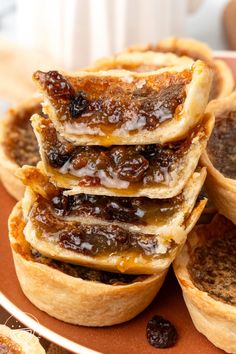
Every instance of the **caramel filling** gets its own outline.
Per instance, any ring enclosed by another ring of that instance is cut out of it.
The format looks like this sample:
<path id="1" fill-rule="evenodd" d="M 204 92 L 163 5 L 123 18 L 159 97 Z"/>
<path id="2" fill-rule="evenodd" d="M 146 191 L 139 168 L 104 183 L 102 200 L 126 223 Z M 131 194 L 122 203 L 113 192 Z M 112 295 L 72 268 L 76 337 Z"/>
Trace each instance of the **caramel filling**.
<path id="1" fill-rule="evenodd" d="M 236 147 L 235 143 L 236 135 L 236 110 L 231 112 L 223 112 L 220 116 L 216 118 L 214 129 L 210 138 L 208 142 L 207 149 L 208 155 L 214 166 L 218 170 L 227 178 L 236 179 Z"/>
<path id="2" fill-rule="evenodd" d="M 11 122 L 7 128 L 6 136 L 4 142 L 5 150 L 7 154 L 15 163 L 21 167 L 24 165 L 28 165 L 35 166 L 40 159 L 39 154 L 38 148 L 38 144 L 31 125 L 30 120 L 31 116 L 35 113 L 42 113 L 41 105 L 39 104 L 30 109 L 25 109 L 19 112 L 13 112 L 14 118 Z"/>
<path id="3" fill-rule="evenodd" d="M 20 217 L 16 217 L 12 220 L 10 226 L 12 235 L 17 242 L 12 245 L 13 249 L 23 257 L 29 261 L 37 262 L 48 266 L 58 270 L 70 276 L 83 279 L 83 280 L 94 281 L 110 285 L 124 285 L 146 280 L 148 276 L 142 275 L 133 275 L 118 273 L 113 273 L 90 268 L 78 265 L 63 262 L 43 256 L 37 250 L 33 249 L 25 239 L 23 232 L 25 225 L 23 221 L 22 214 Z"/>
<path id="4" fill-rule="evenodd" d="M 24 354 L 19 345 L 11 339 L 8 337 L 0 334 L 0 353 L 3 354 Z"/>
<path id="5" fill-rule="evenodd" d="M 228 220 L 222 216 L 221 219 L 224 226 L 224 232 L 221 231 L 222 227 L 221 225 L 212 229 L 208 230 L 207 238 L 203 244 L 196 248 L 194 250 L 188 265 L 188 269 L 192 280 L 195 286 L 202 291 L 206 292 L 215 299 L 234 306 L 236 305 L 236 250 L 235 246 L 236 242 L 236 227 Z M 210 235 L 216 233 L 215 237 L 211 237 L 213 235 Z"/>
<path id="6" fill-rule="evenodd" d="M 100 136 L 114 135 L 126 133 L 133 133 L 143 130 L 153 131 L 157 126 L 179 114 L 186 97 L 186 85 L 190 83 L 191 79 L 191 70 L 184 70 L 186 71 L 175 73 L 167 73 L 140 78 L 132 75 L 123 77 L 107 76 L 95 76 L 89 74 L 83 77 L 73 77 L 63 76 L 54 70 L 47 73 L 37 71 L 34 75 L 35 80 L 39 82 L 43 90 L 46 91 L 51 104 L 55 110 L 57 117 L 63 125 L 66 132 L 79 135 L 84 134 Z"/>
<path id="7" fill-rule="evenodd" d="M 147 256 L 160 255 L 161 249 L 159 246 L 157 235 L 149 234 L 145 234 L 141 232 L 133 232 L 115 224 L 92 224 L 84 222 L 82 223 L 58 217 L 53 211 L 49 202 L 45 199 L 39 196 L 33 205 L 30 213 L 29 218 L 35 229 L 37 237 L 59 245 L 60 247 L 71 250 L 75 252 L 91 256 L 101 256 L 124 252 L 126 251 L 133 252 L 137 254 L 143 254 Z M 165 254 L 168 253 L 168 249 L 176 247 L 171 239 L 168 246 L 165 247 Z"/>
<path id="8" fill-rule="evenodd" d="M 58 172 L 59 177 L 74 179 L 77 185 L 89 187 L 90 186 L 103 186 L 107 188 L 120 190 L 121 195 L 123 189 L 126 194 L 129 187 L 129 191 L 136 191 L 144 187 L 155 187 L 156 184 L 169 184 L 172 179 L 172 173 L 176 171 L 178 164 L 181 165 L 185 156 L 188 152 L 192 141 L 202 128 L 198 126 L 187 139 L 182 141 L 163 145 L 154 144 L 150 145 L 124 146 L 112 146 L 108 148 L 96 146 L 75 146 L 62 139 L 57 133 L 50 121 L 42 118 L 38 130 L 39 131 L 45 157 L 48 164 L 48 168 L 50 173 Z"/>

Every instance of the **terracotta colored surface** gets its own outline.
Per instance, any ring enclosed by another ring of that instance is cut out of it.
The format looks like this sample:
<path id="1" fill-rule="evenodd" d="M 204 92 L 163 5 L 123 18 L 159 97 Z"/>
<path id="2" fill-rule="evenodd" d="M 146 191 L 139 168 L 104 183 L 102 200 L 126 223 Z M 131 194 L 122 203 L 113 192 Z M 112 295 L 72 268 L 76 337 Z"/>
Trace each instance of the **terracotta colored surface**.
<path id="1" fill-rule="evenodd" d="M 0 228 L 1 232 L 0 237 L 0 287 L 3 294 L 14 304 L 23 311 L 29 313 L 37 318 L 40 324 L 65 337 L 74 342 L 102 353 L 111 354 L 156 353 L 175 354 L 215 354 L 224 352 L 215 347 L 202 335 L 197 332 L 193 325 L 183 300 L 181 291 L 171 271 L 164 285 L 154 301 L 143 313 L 131 321 L 127 323 L 108 328 L 88 328 L 70 325 L 64 323 L 50 317 L 33 306 L 22 293 L 15 272 L 8 240 L 7 231 L 7 218 L 15 202 L 0 185 Z M 179 338 L 176 345 L 172 348 L 163 350 L 158 350 L 149 345 L 146 339 L 146 327 L 147 321 L 155 314 L 159 314 L 167 318 L 175 324 L 178 332 Z M 236 72 L 236 60 L 228 57 L 226 60 Z M 48 338 L 50 341 L 54 338 Z"/>
<path id="2" fill-rule="evenodd" d="M 195 330 L 182 298 L 180 289 L 172 273 L 168 277 L 167 281 L 150 307 L 140 315 L 133 320 L 127 323 L 108 328 L 87 328 L 65 324 L 46 315 L 31 304 L 23 294 L 17 280 L 12 260 L 11 252 L 9 246 L 7 232 L 7 218 L 14 204 L 14 201 L 0 185 L 0 250 L 1 254 L 0 261 L 0 279 L 1 289 L 4 295 L 18 307 L 23 311 L 31 314 L 36 317 L 41 324 L 61 335 L 75 342 L 100 352 L 110 354 L 154 353 L 163 353 L 163 350 L 158 350 L 149 345 L 146 339 L 145 332 L 147 321 L 155 314 L 159 314 L 164 316 L 175 324 L 179 335 L 179 339 L 176 345 L 172 348 L 164 350 L 165 354 L 173 353 L 184 354 L 211 354 L 222 353 L 222 351 L 217 349 L 202 335 Z"/>

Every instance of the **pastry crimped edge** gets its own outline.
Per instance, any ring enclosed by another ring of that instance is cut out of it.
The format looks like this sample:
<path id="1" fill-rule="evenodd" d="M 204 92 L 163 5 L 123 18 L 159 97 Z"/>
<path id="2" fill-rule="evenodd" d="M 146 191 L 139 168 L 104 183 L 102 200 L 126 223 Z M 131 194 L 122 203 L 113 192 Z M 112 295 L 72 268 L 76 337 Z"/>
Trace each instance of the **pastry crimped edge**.
<path id="1" fill-rule="evenodd" d="M 8 138 L 7 133 L 8 135 L 9 127 L 14 123 L 15 115 L 18 111 L 22 111 L 27 110 L 31 107 L 33 107 L 41 102 L 40 98 L 35 95 L 17 105 L 17 106 L 8 110 L 4 118 L 0 122 L 0 175 L 1 181 L 8 193 L 12 196 L 17 200 L 19 200 L 23 197 L 25 188 L 23 184 L 19 178 L 15 174 L 17 170 L 20 166 L 14 161 L 10 158 L 6 152 L 4 147 L 4 143 Z"/>
<path id="2" fill-rule="evenodd" d="M 222 60 L 218 59 L 214 59 L 214 54 L 207 44 L 203 42 L 190 38 L 185 38 L 169 37 L 158 42 L 156 46 L 151 44 L 143 45 L 135 45 L 127 48 L 123 53 L 130 53 L 138 51 L 142 52 L 149 51 L 155 51 L 155 46 L 161 52 L 162 48 L 165 53 L 169 49 L 168 53 L 172 53 L 172 49 L 176 48 L 182 50 L 184 50 L 198 54 L 201 56 L 200 60 L 208 60 L 213 62 L 215 66 L 220 77 L 220 81 L 221 85 L 217 98 L 224 97 L 228 95 L 233 91 L 234 86 L 234 78 L 231 70 L 229 66 Z M 187 56 L 187 52 L 185 55 Z"/>
<path id="3" fill-rule="evenodd" d="M 37 337 L 31 333 L 25 330 L 21 329 L 12 329 L 5 325 L 0 325 L 0 336 L 2 336 L 10 340 L 9 347 L 11 349 L 19 350 L 24 354 L 45 354 L 45 351 L 41 345 Z"/>
<path id="4" fill-rule="evenodd" d="M 27 188 L 22 204 L 23 213 L 26 224 L 24 231 L 25 237 L 28 242 L 42 254 L 50 258 L 53 258 L 65 262 L 69 262 L 112 272 L 121 272 L 131 274 L 158 274 L 166 270 L 170 265 L 185 241 L 188 234 L 194 226 L 199 218 L 206 204 L 206 199 L 198 201 L 184 222 L 184 228 L 179 225 L 176 228 L 176 234 L 178 234 L 175 247 L 171 247 L 169 253 L 157 258 L 153 257 L 146 257 L 141 254 L 139 255 L 128 253 L 125 259 L 125 252 L 118 254 L 114 254 L 96 257 L 90 256 L 75 252 L 71 250 L 60 247 L 60 245 L 49 242 L 45 239 L 40 239 L 37 237 L 36 230 L 32 222 L 28 218 L 31 208 L 35 201 L 34 195 Z M 197 178 L 200 179 L 201 184 L 205 183 L 204 182 L 206 170 L 202 170 Z M 193 182 L 193 188 L 202 188 L 197 180 Z"/>
<path id="5" fill-rule="evenodd" d="M 190 260 L 190 254 L 200 243 L 198 230 L 204 229 L 205 225 L 197 225 L 190 234 L 182 250 L 173 263 L 175 274 L 182 289 L 185 302 L 196 329 L 203 334 L 216 346 L 229 353 L 236 354 L 236 308 L 233 306 L 214 299 L 205 292 L 198 289 L 193 283 L 190 277 L 187 267 Z M 205 235 L 206 238 L 209 235 Z"/>
<path id="6" fill-rule="evenodd" d="M 164 143 L 179 140 L 187 136 L 190 130 L 199 123 L 205 110 L 207 104 L 211 86 L 212 78 L 212 70 L 203 62 L 199 60 L 190 65 L 177 66 L 162 68 L 155 71 L 141 73 L 137 73 L 125 70 L 116 70 L 93 72 L 88 72 L 66 73 L 62 72 L 62 75 L 75 79 L 77 76 L 82 77 L 92 75 L 96 77 L 110 76 L 120 78 L 128 78 L 133 76 L 141 79 L 153 75 L 161 74 L 164 72 L 170 72 L 177 73 L 187 69 L 191 68 L 192 72 L 192 77 L 191 82 L 186 86 L 187 96 L 184 102 L 182 110 L 179 114 L 169 121 L 164 122 L 153 131 L 142 130 L 134 134 L 124 134 L 104 136 L 88 135 L 80 135 L 76 134 L 76 128 L 70 128 L 70 133 L 66 132 L 63 126 L 57 117 L 56 111 L 52 106 L 45 92 L 38 81 L 34 79 L 35 84 L 37 88 L 43 95 L 44 100 L 43 105 L 43 112 L 49 116 L 58 132 L 69 141 L 73 142 L 76 145 L 100 145 L 104 146 L 117 145 L 131 145 L 140 144 L 138 145 L 157 143 Z"/>
<path id="7" fill-rule="evenodd" d="M 37 307 L 51 316 L 68 323 L 76 324 L 86 326 L 109 326 L 127 321 L 134 317 L 146 308 L 151 302 L 159 290 L 165 278 L 167 269 L 158 275 L 151 275 L 142 281 L 138 281 L 127 285 L 109 285 L 97 282 L 84 280 L 80 278 L 75 278 L 49 266 L 28 260 L 16 251 L 14 244 L 23 242 L 16 238 L 22 238 L 22 235 L 15 235 L 19 231 L 22 220 L 21 204 L 19 201 L 14 208 L 9 219 L 9 236 L 17 275 L 22 289 L 27 298 Z"/>
<path id="8" fill-rule="evenodd" d="M 157 198 L 161 199 L 174 197 L 180 193 L 196 168 L 200 157 L 205 148 L 214 126 L 215 119 L 213 114 L 209 113 L 203 117 L 201 124 L 203 125 L 205 133 L 205 137 L 202 137 L 202 133 L 199 128 L 199 133 L 197 133 L 192 142 L 186 155 L 187 157 L 183 157 L 182 164 L 187 160 L 185 165 L 183 166 L 179 164 L 173 173 L 179 172 L 179 176 L 175 178 L 171 176 L 172 180 L 169 184 L 159 184 L 155 187 L 146 187 L 144 186 L 138 190 L 133 192 L 129 192 L 129 188 L 120 190 L 113 188 L 107 188 L 104 186 L 79 186 L 75 176 L 65 176 L 49 166 L 43 149 L 43 144 L 38 128 L 40 128 L 40 118 L 37 114 L 32 117 L 32 125 L 39 144 L 39 149 L 42 161 L 39 164 L 41 170 L 50 177 L 54 184 L 59 187 L 69 189 L 65 194 L 72 195 L 81 193 L 111 196 L 119 196 L 136 197 L 145 196 L 151 198 Z M 173 180 L 177 183 L 174 185 Z"/>
<path id="9" fill-rule="evenodd" d="M 127 52 L 122 52 L 114 56 L 106 57 L 96 60 L 93 64 L 86 68 L 87 71 L 91 71 L 110 70 L 114 69 L 118 66 L 127 65 L 150 65 L 157 66 L 157 68 L 162 67 L 176 66 L 183 65 L 190 65 L 194 62 L 191 58 L 184 56 L 180 57 L 172 53 L 161 53 L 163 52 L 146 51 L 144 52 L 136 50 L 138 51 Z"/>
<path id="10" fill-rule="evenodd" d="M 236 211 L 235 207 L 236 199 L 236 180 L 225 177 L 224 175 L 215 168 L 208 155 L 206 149 L 203 153 L 200 160 L 200 164 L 207 167 L 207 176 L 205 186 L 210 198 L 213 202 L 218 211 L 224 215 L 234 223 L 236 224 Z M 234 109 L 236 110 L 236 90 L 230 96 L 223 98 L 211 101 L 207 107 L 207 112 L 213 112 L 216 116 L 227 110 Z"/>

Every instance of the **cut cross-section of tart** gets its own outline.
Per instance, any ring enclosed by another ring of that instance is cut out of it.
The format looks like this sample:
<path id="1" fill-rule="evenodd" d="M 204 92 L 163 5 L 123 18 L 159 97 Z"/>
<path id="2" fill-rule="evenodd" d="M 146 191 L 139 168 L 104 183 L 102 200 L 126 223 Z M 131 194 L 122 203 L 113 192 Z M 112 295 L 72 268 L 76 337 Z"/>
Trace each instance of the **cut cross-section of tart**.
<path id="1" fill-rule="evenodd" d="M 187 138 L 181 141 L 162 145 L 158 144 L 143 145 L 113 146 L 109 147 L 93 146 L 77 146 L 69 142 L 60 136 L 49 119 L 34 115 L 32 119 L 33 127 L 39 143 L 41 156 L 43 163 L 42 167 L 46 173 L 57 186 L 68 189 L 67 194 L 87 193 L 91 194 L 116 196 L 146 196 L 150 198 L 169 198 L 175 196 L 180 193 L 186 183 L 195 170 L 201 155 L 205 147 L 214 125 L 214 116 L 210 114 L 204 116 L 202 120 L 191 132 Z"/>
<path id="2" fill-rule="evenodd" d="M 20 202 L 14 208 L 9 219 L 9 236 L 17 275 L 23 291 L 27 298 L 36 306 L 43 311 L 56 318 L 66 322 L 86 326 L 107 326 L 127 321 L 134 317 L 148 306 L 155 296 L 160 288 L 165 278 L 166 271 L 157 275 L 133 275 L 105 272 L 55 260 L 46 257 L 42 255 L 25 240 L 23 232 L 25 225 L 23 218 Z"/>
<path id="3" fill-rule="evenodd" d="M 0 325 L 0 353 L 3 354 L 45 354 L 45 350 L 41 345 L 38 338 L 33 334 L 26 330 L 22 329 L 12 329 L 5 325 Z"/>
<path id="4" fill-rule="evenodd" d="M 107 270 L 138 274 L 152 274 L 160 272 L 168 268 L 180 247 L 185 240 L 188 233 L 198 219 L 205 205 L 206 200 L 201 200 L 196 203 L 197 198 L 205 179 L 206 173 L 205 169 L 194 173 L 186 185 L 182 193 L 175 198 L 164 200 L 144 198 L 131 198 L 98 196 L 81 194 L 70 196 L 63 195 L 64 190 L 58 189 L 37 168 L 23 167 L 20 173 L 24 183 L 29 186 L 26 190 L 22 205 L 26 224 L 24 231 L 27 241 L 42 254 L 60 260 Z"/>
<path id="5" fill-rule="evenodd" d="M 215 125 L 211 136 L 208 142 L 207 148 L 204 152 L 201 158 L 201 163 L 206 166 L 208 170 L 208 174 L 206 182 L 206 190 L 217 209 L 224 215 L 235 223 L 236 223 L 236 210 L 235 206 L 236 200 L 236 150 L 235 146 L 236 138 L 236 91 L 230 95 L 230 96 L 210 102 L 206 110 L 216 115 L 215 116 Z"/>
<path id="6" fill-rule="evenodd" d="M 149 45 L 135 45 L 130 47 L 125 50 L 122 54 L 135 52 L 139 51 L 142 52 L 148 52 L 150 51 L 166 53 L 173 53 L 181 58 L 183 56 L 191 58 L 194 60 L 203 60 L 213 71 L 213 80 L 209 98 L 212 99 L 223 97 L 229 95 L 232 91 L 235 85 L 233 75 L 231 70 L 227 64 L 222 60 L 214 59 L 212 50 L 204 43 L 190 38 L 181 38 L 172 37 L 164 39 L 155 45 L 147 44 Z"/>
<path id="7" fill-rule="evenodd" d="M 185 137 L 192 128 L 200 121 L 205 110 L 211 85 L 212 72 L 204 62 L 198 61 L 192 65 L 172 67 L 146 73 L 140 73 L 123 70 L 114 70 L 94 72 L 78 72 L 74 74 L 60 73 L 56 71 L 44 72 L 38 71 L 32 76 L 39 91 L 43 93 L 44 100 L 43 109 L 53 122 L 60 134 L 77 145 L 102 145 L 107 146 L 116 144 L 120 145 L 162 143 L 168 142 Z"/>
<path id="8" fill-rule="evenodd" d="M 178 56 L 172 53 L 160 53 L 152 51 L 144 51 L 146 52 L 138 51 L 133 51 L 131 52 L 125 52 L 109 57 L 100 59 L 86 69 L 88 71 L 101 71 L 106 70 L 121 69 L 138 72 L 143 72 L 154 71 L 164 67 L 181 66 L 192 65 L 194 60 L 186 56 Z"/>
<path id="9" fill-rule="evenodd" d="M 38 144 L 31 125 L 30 118 L 35 113 L 42 113 L 39 97 L 31 97 L 31 98 L 21 103 L 14 108 L 9 109 L 4 118 L 0 123 L 0 176 L 3 184 L 9 193 L 18 200 L 23 197 L 24 187 L 20 180 L 15 175 L 16 170 L 24 165 L 28 165 L 35 166 L 39 160 Z"/>
<path id="10" fill-rule="evenodd" d="M 236 242 L 236 226 L 222 215 L 216 215 L 209 224 L 201 225 L 196 226 L 190 234 L 184 247 L 174 263 L 174 267 L 175 273 L 182 288 L 185 301 L 195 326 L 202 333 L 216 346 L 229 353 L 236 353 L 236 250 L 235 246 Z"/>

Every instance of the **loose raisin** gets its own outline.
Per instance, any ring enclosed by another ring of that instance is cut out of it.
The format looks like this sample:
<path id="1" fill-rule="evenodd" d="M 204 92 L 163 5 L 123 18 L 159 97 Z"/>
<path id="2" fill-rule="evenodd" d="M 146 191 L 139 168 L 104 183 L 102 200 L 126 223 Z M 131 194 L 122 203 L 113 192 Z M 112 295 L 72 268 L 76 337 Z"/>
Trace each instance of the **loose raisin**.
<path id="1" fill-rule="evenodd" d="M 47 155 L 50 165 L 55 168 L 59 168 L 63 166 L 70 158 L 70 154 L 61 154 L 55 149 L 53 149 L 49 151 Z"/>
<path id="2" fill-rule="evenodd" d="M 146 331 L 147 338 L 149 343 L 156 348 L 167 348 L 173 346 L 176 342 L 177 338 L 177 334 L 175 326 L 169 321 L 160 316 L 156 315 L 148 322 L 147 326 Z"/>
<path id="3" fill-rule="evenodd" d="M 76 118 L 82 114 L 87 109 L 88 105 L 88 101 L 85 92 L 81 91 L 78 91 L 75 96 L 71 101 L 69 105 L 69 109 L 70 115 L 74 118 Z"/>

